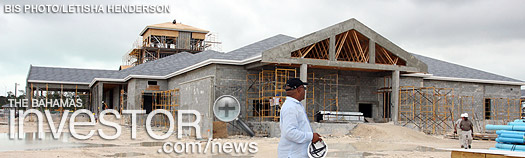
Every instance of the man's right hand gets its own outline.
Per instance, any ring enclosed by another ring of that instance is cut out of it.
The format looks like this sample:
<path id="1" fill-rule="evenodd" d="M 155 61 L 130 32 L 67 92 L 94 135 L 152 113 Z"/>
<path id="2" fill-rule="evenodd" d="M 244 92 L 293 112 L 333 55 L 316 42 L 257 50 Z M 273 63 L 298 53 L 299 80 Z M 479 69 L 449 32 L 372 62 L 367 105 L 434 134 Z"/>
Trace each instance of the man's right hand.
<path id="1" fill-rule="evenodd" d="M 317 133 L 313 133 L 313 135 L 312 142 L 315 143 L 323 139 L 319 138 L 322 137 Z"/>

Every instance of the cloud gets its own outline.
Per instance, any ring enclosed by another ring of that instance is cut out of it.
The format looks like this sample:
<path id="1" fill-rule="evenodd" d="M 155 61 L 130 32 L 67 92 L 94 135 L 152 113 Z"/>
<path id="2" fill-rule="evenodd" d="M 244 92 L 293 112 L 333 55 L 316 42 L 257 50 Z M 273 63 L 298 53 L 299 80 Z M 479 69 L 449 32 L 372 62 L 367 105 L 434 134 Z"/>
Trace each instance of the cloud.
<path id="1" fill-rule="evenodd" d="M 1 5 L 8 4 L 145 4 L 171 5 L 171 14 L 0 14 L 0 52 L 4 61 L 0 62 L 0 81 L 9 85 L 24 82 L 30 64 L 45 66 L 76 67 L 104 69 L 117 69 L 124 54 L 130 50 L 140 31 L 147 25 L 168 22 L 174 19 L 185 24 L 209 30 L 218 33 L 224 51 L 230 51 L 277 34 L 283 34 L 295 37 L 300 37 L 351 18 L 355 18 L 409 52 L 420 54 L 518 79 L 525 80 L 525 75 L 519 68 L 525 66 L 518 60 L 525 58 L 525 54 L 519 48 L 525 41 L 525 10 L 525 1 L 493 1 L 489 0 L 473 1 L 468 0 L 424 1 L 410 1 L 406 0 L 392 1 L 307 1 L 298 0 L 278 1 L 245 1 L 237 0 L 229 1 L 212 0 L 208 1 L 192 0 L 169 1 L 165 0 L 150 1 L 136 0 L 129 1 L 81 0 L 62 1 L 50 0 L 34 1 L 26 0 L 0 2 Z M 0 86 L 0 95 L 4 91 Z"/>

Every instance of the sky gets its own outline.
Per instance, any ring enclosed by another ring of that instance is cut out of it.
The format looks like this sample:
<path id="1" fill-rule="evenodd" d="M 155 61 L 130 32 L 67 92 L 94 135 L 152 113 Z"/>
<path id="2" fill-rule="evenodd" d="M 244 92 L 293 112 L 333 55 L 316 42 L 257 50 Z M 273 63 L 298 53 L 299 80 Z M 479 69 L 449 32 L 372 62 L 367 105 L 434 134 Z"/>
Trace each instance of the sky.
<path id="1" fill-rule="evenodd" d="M 522 47 L 525 43 L 525 1 L 511 0 L 460 0 L 426 1 L 395 0 L 383 1 L 369 0 L 365 1 L 343 0 L 324 1 L 316 0 L 255 0 L 251 1 L 241 0 L 153 0 L 41 0 L 37 1 L 23 0 L 0 0 L 0 61 L 0 96 L 6 95 L 6 91 L 14 91 L 15 83 L 19 83 L 24 88 L 30 65 L 44 66 L 102 69 L 117 69 L 122 63 L 122 58 L 132 47 L 133 42 L 139 37 L 139 33 L 148 25 L 176 20 L 181 23 L 208 30 L 216 34 L 221 44 L 222 51 L 227 52 L 278 34 L 283 34 L 297 38 L 352 18 L 356 19 L 402 48 L 406 51 L 493 73 L 525 81 L 525 73 L 522 69 L 525 65 L 525 52 Z M 170 5 L 170 14 L 4 14 L 4 5 L 23 5 Z"/>

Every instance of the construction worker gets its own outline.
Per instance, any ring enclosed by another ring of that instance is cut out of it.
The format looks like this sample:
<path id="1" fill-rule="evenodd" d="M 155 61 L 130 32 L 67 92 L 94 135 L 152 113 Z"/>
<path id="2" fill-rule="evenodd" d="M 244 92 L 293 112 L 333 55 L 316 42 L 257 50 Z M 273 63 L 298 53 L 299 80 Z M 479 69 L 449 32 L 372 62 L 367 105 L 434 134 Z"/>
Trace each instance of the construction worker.
<path id="1" fill-rule="evenodd" d="M 292 78 L 287 81 L 285 88 L 287 97 L 285 101 L 282 106 L 280 113 L 280 121 L 281 137 L 278 146 L 278 158 L 308 158 L 308 146 L 311 142 L 315 143 L 321 140 L 321 136 L 317 133 L 313 133 L 311 126 L 303 106 L 300 101 L 304 99 L 305 95 L 306 87 L 307 83 L 303 83 L 300 79 L 296 78 Z"/>
<path id="2" fill-rule="evenodd" d="M 473 136 L 473 124 L 468 118 L 468 113 L 465 113 L 461 114 L 461 119 L 458 119 L 455 123 L 454 130 L 454 134 L 457 134 L 457 128 L 461 129 L 459 139 L 461 146 L 461 148 L 468 149 L 472 148 L 471 147 Z"/>

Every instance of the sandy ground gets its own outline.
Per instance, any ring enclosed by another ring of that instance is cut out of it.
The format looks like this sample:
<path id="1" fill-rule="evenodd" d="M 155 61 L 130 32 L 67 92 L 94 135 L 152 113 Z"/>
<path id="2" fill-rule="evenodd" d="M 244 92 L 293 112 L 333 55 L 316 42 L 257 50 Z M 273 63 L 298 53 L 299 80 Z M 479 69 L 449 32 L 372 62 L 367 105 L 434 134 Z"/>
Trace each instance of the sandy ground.
<path id="1" fill-rule="evenodd" d="M 341 137 L 324 137 L 325 142 L 328 144 L 329 151 L 328 157 L 396 157 L 411 158 L 432 157 L 436 158 L 445 157 L 450 157 L 450 152 L 439 149 L 450 148 L 459 148 L 458 140 L 446 139 L 440 136 L 430 136 L 420 132 L 388 123 L 380 123 L 366 124 L 360 124 L 350 132 L 352 134 Z M 69 139 L 74 143 L 87 144 L 88 146 L 72 148 L 70 147 L 60 147 L 55 149 L 20 151 L 8 151 L 0 152 L 0 157 L 113 157 L 266 157 L 276 157 L 279 138 L 272 138 L 256 137 L 252 138 L 244 136 L 231 136 L 227 139 L 215 139 L 211 142 L 257 142 L 258 152 L 254 154 L 193 154 L 185 154 L 181 155 L 173 153 L 167 154 L 157 152 L 161 148 L 164 142 L 195 142 L 195 139 L 186 139 L 178 140 L 175 135 L 165 140 L 154 140 L 147 135 L 146 130 L 142 128 L 138 128 L 137 133 L 137 139 L 131 140 L 131 131 L 129 127 L 123 127 L 121 136 L 115 140 L 105 140 L 100 138 L 97 132 L 92 138 L 85 140 Z M 76 128 L 79 133 L 86 133 L 92 129 L 102 129 L 109 135 L 114 135 L 115 129 L 98 124 L 94 127 L 78 127 Z M 474 140 L 472 148 L 487 149 L 494 146 L 495 141 L 478 141 Z M 36 123 L 26 121 L 24 126 L 24 132 L 37 132 Z M 3 148 L 9 148 L 11 140 L 0 140 Z M 0 134 L 4 133 L 8 133 L 8 126 L 4 124 L 0 126 Z M 67 124 L 64 129 L 64 132 L 69 132 Z M 50 131 L 48 126 L 44 125 L 45 131 Z M 156 129 L 155 132 L 160 134 L 162 129 Z M 57 126 L 59 121 L 54 121 Z M 205 143 L 206 139 L 201 141 Z"/>

